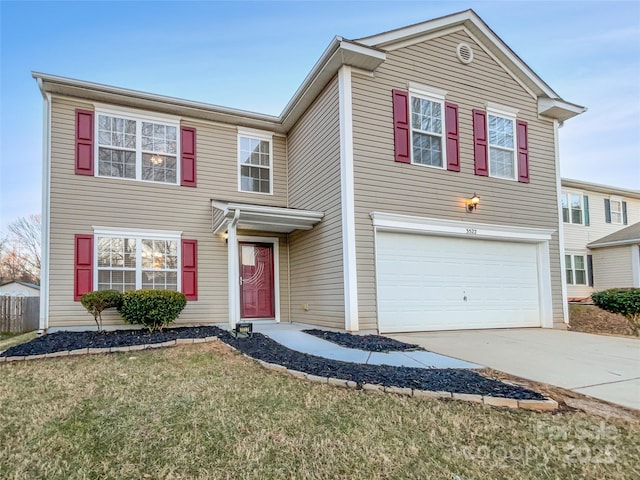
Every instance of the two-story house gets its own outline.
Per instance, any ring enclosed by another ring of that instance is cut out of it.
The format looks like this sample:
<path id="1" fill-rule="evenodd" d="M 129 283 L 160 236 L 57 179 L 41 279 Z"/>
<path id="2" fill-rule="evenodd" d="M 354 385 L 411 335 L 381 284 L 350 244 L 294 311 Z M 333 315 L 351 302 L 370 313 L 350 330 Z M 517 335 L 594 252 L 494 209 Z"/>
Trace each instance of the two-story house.
<path id="1" fill-rule="evenodd" d="M 610 186 L 563 178 L 561 195 L 562 219 L 564 225 L 565 275 L 568 300 L 579 300 L 589 297 L 593 292 L 611 288 L 640 287 L 640 191 L 623 189 Z"/>
<path id="2" fill-rule="evenodd" d="M 342 329 L 387 332 L 477 328 L 563 326 L 566 319 L 559 222 L 560 194 L 557 136 L 559 124 L 585 111 L 583 107 L 564 101 L 538 76 L 471 10 L 357 40 L 335 37 L 283 111 L 276 117 L 34 72 L 45 102 L 42 329 L 88 328 L 93 321 L 78 302 L 83 293 L 96 289 L 173 288 L 185 292 L 189 302 L 178 321 L 183 324 L 238 322 L 242 319 L 292 321 Z M 106 323 L 117 327 L 122 324 L 115 314 Z"/>

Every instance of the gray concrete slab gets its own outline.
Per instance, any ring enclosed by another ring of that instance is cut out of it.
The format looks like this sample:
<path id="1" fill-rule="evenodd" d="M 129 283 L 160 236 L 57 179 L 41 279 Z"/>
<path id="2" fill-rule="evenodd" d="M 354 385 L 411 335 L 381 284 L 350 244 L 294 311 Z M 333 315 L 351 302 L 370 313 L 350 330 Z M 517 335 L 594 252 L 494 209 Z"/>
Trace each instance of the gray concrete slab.
<path id="1" fill-rule="evenodd" d="M 502 330 L 477 330 L 398 334 L 388 336 L 405 342 L 418 344 L 430 351 L 467 361 L 485 365 L 491 368 L 528 379 L 558 386 L 631 408 L 640 409 L 640 339 L 624 338 L 548 329 L 506 329 Z"/>
<path id="2" fill-rule="evenodd" d="M 382 365 L 401 366 L 419 368 L 469 368 L 474 370 L 483 366 L 430 352 L 419 351 L 411 352 L 391 352 L 387 353 L 371 352 L 343 347 L 332 342 L 305 333 L 301 330 L 312 328 L 308 325 L 283 323 L 263 322 L 254 322 L 254 331 L 261 333 L 289 348 L 308 354 L 330 359 L 356 363 Z"/>

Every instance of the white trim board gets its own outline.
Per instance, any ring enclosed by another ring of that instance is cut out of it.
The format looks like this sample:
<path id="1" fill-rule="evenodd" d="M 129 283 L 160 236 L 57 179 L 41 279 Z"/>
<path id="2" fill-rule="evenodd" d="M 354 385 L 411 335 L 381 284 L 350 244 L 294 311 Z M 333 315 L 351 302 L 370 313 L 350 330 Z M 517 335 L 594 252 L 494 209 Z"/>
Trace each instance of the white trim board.
<path id="1" fill-rule="evenodd" d="M 549 241 L 554 230 L 535 228 L 504 225 L 485 224 L 472 222 L 466 222 L 414 216 L 374 211 L 370 213 L 375 228 L 381 230 L 411 232 L 443 236 L 454 236 L 529 242 Z"/>
<path id="2" fill-rule="evenodd" d="M 345 331 L 359 331 L 358 303 L 358 291 L 356 257 L 354 181 L 353 123 L 352 112 L 352 96 L 351 67 L 343 65 L 338 72 L 339 90 L 340 157 L 341 173 L 342 234 L 344 274 Z"/>

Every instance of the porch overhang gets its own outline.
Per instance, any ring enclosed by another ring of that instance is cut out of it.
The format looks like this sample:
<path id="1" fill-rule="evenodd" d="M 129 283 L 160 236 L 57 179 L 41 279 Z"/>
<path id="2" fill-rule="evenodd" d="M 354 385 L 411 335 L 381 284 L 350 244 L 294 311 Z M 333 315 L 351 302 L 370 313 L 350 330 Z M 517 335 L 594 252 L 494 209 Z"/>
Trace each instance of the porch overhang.
<path id="1" fill-rule="evenodd" d="M 296 230 L 309 230 L 323 219 L 324 213 L 315 211 L 278 207 L 273 207 L 253 204 L 235 203 L 218 200 L 212 200 L 213 216 L 213 234 L 223 234 L 227 232 L 230 225 L 234 222 L 236 230 L 243 230 L 282 233 L 290 233 Z"/>

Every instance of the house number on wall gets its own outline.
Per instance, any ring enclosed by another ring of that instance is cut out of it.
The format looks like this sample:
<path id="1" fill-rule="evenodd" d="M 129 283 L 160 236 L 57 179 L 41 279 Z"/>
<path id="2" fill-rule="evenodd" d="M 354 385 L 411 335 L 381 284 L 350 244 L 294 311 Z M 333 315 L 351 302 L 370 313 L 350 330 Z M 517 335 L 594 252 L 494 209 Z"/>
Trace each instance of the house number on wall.
<path id="1" fill-rule="evenodd" d="M 477 230 L 474 228 L 467 228 L 466 231 L 466 233 L 471 235 L 475 235 L 477 234 Z"/>

